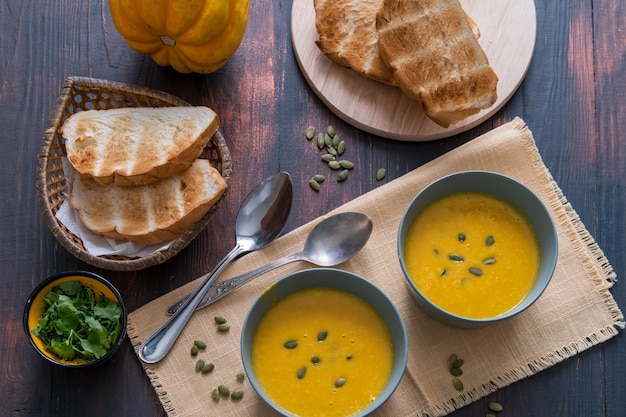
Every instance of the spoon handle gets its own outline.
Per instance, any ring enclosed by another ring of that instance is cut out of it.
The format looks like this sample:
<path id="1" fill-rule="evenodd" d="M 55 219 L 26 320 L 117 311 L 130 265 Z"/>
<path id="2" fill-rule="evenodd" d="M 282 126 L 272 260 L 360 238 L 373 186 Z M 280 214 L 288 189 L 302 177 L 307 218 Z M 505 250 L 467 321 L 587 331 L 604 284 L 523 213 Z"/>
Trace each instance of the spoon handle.
<path id="1" fill-rule="evenodd" d="M 245 252 L 238 243 L 217 265 L 211 272 L 203 276 L 205 279 L 201 285 L 194 291 L 177 312 L 172 316 L 156 331 L 145 340 L 139 348 L 138 355 L 140 359 L 146 363 L 156 363 L 165 357 L 175 342 L 195 310 L 197 306 L 205 296 L 211 285 L 224 268 L 235 258 Z"/>
<path id="2" fill-rule="evenodd" d="M 257 277 L 263 274 L 286 264 L 300 260 L 304 260 L 300 252 L 283 257 L 260 267 L 243 274 L 234 277 L 211 285 L 205 296 L 197 306 L 196 310 L 203 308 L 223 297 L 237 288 Z M 192 293 L 180 299 L 167 309 L 167 315 L 174 315 L 181 307 L 193 294 Z"/>

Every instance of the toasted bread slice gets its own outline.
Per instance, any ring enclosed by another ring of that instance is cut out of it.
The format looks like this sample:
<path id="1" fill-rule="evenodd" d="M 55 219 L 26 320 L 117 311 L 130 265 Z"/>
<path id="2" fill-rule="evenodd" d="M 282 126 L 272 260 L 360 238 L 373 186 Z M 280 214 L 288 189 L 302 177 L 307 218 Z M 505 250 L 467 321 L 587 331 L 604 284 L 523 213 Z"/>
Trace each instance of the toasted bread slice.
<path id="1" fill-rule="evenodd" d="M 196 159 L 189 168 L 178 174 L 144 186 L 126 187 L 111 184 L 104 186 L 77 180 L 73 183 L 69 199 L 70 206 L 77 210 L 80 218 L 86 227 L 97 234 L 116 239 L 127 239 L 134 242 L 149 244 L 157 243 L 174 238 L 191 227 L 196 222 L 200 220 L 219 199 L 228 187 L 218 171 L 206 159 Z"/>
<path id="2" fill-rule="evenodd" d="M 377 25 L 379 49 L 382 58 L 392 69 L 397 84 L 406 95 L 420 103 L 428 117 L 443 127 L 447 127 L 493 105 L 497 98 L 497 76 L 489 64 L 488 58 L 476 39 L 477 29 L 468 18 L 457 0 L 383 0 L 383 4 L 377 15 Z"/>
<path id="3" fill-rule="evenodd" d="M 107 110 L 92 110 L 78 112 L 67 119 L 61 127 L 68 159 L 77 172 L 84 178 L 91 178 L 101 185 L 115 184 L 122 186 L 144 185 L 178 173 L 189 167 L 194 160 L 199 157 L 206 145 L 219 126 L 219 118 L 214 111 L 206 107 L 181 107 L 146 108 L 122 108 Z"/>
<path id="4" fill-rule="evenodd" d="M 382 0 L 314 0 L 314 5 L 316 16 L 316 27 L 319 37 L 317 44 L 321 51 L 333 61 L 345 67 L 351 68 L 358 73 L 371 79 L 391 85 L 396 85 L 391 69 L 381 60 L 378 49 L 378 43 L 376 29 L 376 14 L 382 4 Z"/>

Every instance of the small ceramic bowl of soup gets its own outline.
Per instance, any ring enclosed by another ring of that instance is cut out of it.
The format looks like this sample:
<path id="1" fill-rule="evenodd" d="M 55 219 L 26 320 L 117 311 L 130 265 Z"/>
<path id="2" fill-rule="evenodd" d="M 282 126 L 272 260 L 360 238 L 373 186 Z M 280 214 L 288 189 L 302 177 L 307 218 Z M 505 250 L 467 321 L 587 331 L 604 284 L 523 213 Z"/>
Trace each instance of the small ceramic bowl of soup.
<path id="1" fill-rule="evenodd" d="M 90 367 L 103 363 L 113 356 L 125 338 L 127 325 L 127 311 L 121 296 L 117 289 L 104 277 L 88 271 L 74 270 L 57 274 L 47 278 L 35 287 L 26 303 L 23 318 L 23 327 L 32 346 L 42 357 L 54 364 L 70 368 L 81 368 Z"/>
<path id="2" fill-rule="evenodd" d="M 248 313 L 243 326 L 241 340 L 242 361 L 249 380 L 257 394 L 273 409 L 284 416 L 326 416 L 330 417 L 365 416 L 380 407 L 392 394 L 400 382 L 406 366 L 407 356 L 407 334 L 401 317 L 391 300 L 370 281 L 349 272 L 327 268 L 316 268 L 296 272 L 281 279 L 267 289 L 254 303 Z"/>
<path id="3" fill-rule="evenodd" d="M 551 280 L 556 264 L 558 252 L 557 232 L 549 211 L 534 193 L 518 181 L 497 173 L 482 171 L 464 171 L 444 177 L 432 183 L 419 192 L 406 209 L 401 221 L 398 233 L 398 251 L 400 263 L 410 290 L 418 304 L 427 314 L 446 324 L 458 327 L 475 327 L 508 319 L 524 311 L 540 297 Z"/>

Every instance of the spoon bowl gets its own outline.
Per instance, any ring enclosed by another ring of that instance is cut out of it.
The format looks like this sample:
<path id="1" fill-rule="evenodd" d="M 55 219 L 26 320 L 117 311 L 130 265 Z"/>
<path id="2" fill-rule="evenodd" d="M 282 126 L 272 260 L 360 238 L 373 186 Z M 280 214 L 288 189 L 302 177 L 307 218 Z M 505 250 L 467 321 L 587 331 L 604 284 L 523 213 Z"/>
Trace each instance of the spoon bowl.
<path id="1" fill-rule="evenodd" d="M 141 360 L 147 363 L 156 363 L 165 357 L 173 345 L 196 308 L 206 294 L 213 282 L 226 266 L 231 261 L 244 254 L 261 248 L 272 242 L 280 233 L 284 227 L 290 212 L 292 202 L 293 188 L 291 178 L 286 172 L 279 172 L 267 178 L 251 191 L 242 204 L 239 210 L 236 221 L 236 245 L 217 265 L 211 272 L 203 276 L 204 280 L 201 284 L 183 304 L 177 312 L 171 317 L 154 333 L 145 340 L 140 347 L 138 354 Z"/>
<path id="2" fill-rule="evenodd" d="M 271 270 L 291 262 L 300 261 L 306 261 L 315 265 L 327 267 L 339 265 L 352 257 L 362 249 L 369 239 L 373 228 L 372 220 L 364 214 L 356 212 L 347 212 L 334 215 L 323 220 L 312 229 L 305 242 L 304 248 L 299 252 L 286 256 L 249 272 L 212 285 L 205 297 L 198 305 L 198 309 L 210 304 L 253 279 Z M 189 296 L 186 296 L 168 308 L 167 313 L 172 315 L 182 306 Z"/>

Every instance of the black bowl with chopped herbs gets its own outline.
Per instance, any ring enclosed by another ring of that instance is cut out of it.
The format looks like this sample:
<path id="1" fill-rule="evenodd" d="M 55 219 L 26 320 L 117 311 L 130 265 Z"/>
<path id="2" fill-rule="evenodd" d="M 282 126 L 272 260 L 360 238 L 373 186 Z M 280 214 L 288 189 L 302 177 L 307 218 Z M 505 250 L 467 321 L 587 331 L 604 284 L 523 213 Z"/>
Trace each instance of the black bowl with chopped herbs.
<path id="1" fill-rule="evenodd" d="M 119 292 L 111 283 L 101 276 L 87 271 L 76 270 L 61 273 L 48 278 L 39 284 L 32 292 L 25 306 L 23 323 L 26 334 L 36 351 L 49 361 L 62 366 L 73 368 L 89 367 L 104 362 L 114 354 L 123 341 L 126 334 L 127 322 L 127 311 Z"/>

